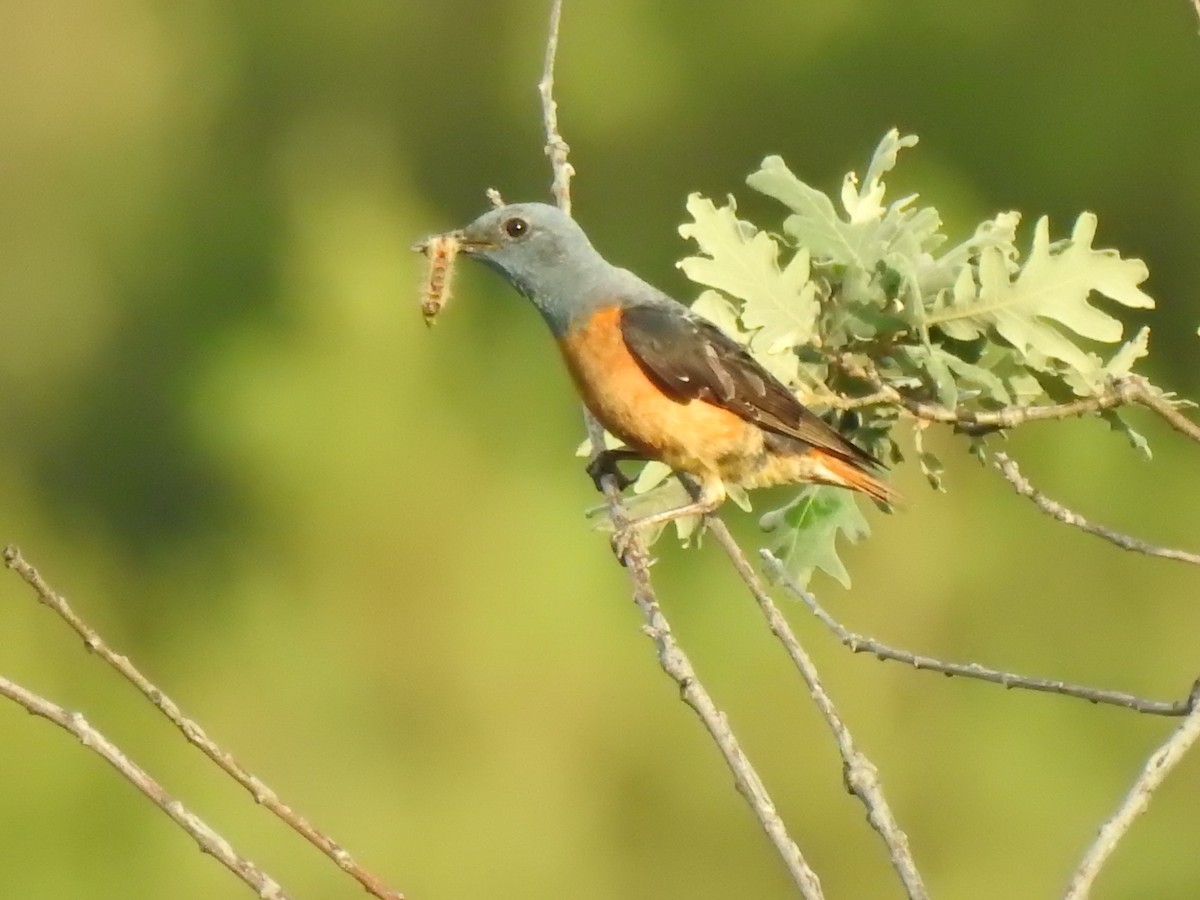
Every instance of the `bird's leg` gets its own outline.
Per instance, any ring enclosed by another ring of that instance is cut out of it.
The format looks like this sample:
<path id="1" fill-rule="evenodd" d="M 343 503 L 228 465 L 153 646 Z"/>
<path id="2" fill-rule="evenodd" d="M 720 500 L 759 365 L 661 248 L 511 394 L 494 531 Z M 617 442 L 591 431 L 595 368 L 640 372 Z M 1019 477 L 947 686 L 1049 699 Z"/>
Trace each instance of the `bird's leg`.
<path id="1" fill-rule="evenodd" d="M 698 493 L 691 503 L 653 513 L 631 520 L 627 527 L 631 529 L 642 529 L 663 524 L 689 516 L 703 516 L 713 512 L 726 500 L 726 492 L 723 484 L 719 478 L 711 478 L 702 482 Z"/>
<path id="2" fill-rule="evenodd" d="M 587 465 L 586 472 L 592 480 L 597 490 L 602 490 L 602 478 L 606 475 L 611 475 L 615 480 L 619 490 L 623 490 L 635 481 L 620 471 L 617 464 L 624 460 L 646 460 L 645 456 L 639 452 L 630 448 L 618 448 L 616 449 L 604 449 L 594 455 Z"/>
<path id="3" fill-rule="evenodd" d="M 695 491 L 695 484 L 688 479 L 681 479 L 694 498 L 692 502 L 630 520 L 624 527 L 613 535 L 612 542 L 613 549 L 619 560 L 624 564 L 629 545 L 634 535 L 648 528 L 659 526 L 678 519 L 690 516 L 706 516 L 714 512 L 726 499 L 726 490 L 721 479 L 714 476 L 703 480 Z"/>

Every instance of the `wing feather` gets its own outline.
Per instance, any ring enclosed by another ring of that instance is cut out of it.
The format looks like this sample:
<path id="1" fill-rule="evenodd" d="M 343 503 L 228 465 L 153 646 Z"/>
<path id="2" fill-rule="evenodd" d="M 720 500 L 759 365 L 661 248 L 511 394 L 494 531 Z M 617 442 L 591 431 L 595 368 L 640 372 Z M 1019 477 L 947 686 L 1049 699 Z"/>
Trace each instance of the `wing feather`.
<path id="1" fill-rule="evenodd" d="M 742 345 L 726 335 L 717 326 L 681 307 L 647 304 L 624 307 L 621 318 L 621 331 L 626 346 L 648 375 L 670 394 L 682 399 L 697 399 L 725 408 L 769 432 L 784 435 L 823 450 L 859 467 L 881 465 L 878 461 L 837 432 L 798 401 L 792 392 L 757 362 Z"/>

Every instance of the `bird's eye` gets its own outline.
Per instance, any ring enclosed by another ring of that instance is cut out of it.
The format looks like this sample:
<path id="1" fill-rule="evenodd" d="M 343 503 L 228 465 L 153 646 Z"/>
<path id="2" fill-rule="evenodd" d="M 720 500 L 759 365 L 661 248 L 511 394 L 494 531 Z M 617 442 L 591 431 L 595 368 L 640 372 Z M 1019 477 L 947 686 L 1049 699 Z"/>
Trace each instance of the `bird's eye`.
<path id="1" fill-rule="evenodd" d="M 511 238 L 516 239 L 525 235 L 529 229 L 529 224 L 525 219 L 513 217 L 505 221 L 502 226 L 505 233 Z"/>

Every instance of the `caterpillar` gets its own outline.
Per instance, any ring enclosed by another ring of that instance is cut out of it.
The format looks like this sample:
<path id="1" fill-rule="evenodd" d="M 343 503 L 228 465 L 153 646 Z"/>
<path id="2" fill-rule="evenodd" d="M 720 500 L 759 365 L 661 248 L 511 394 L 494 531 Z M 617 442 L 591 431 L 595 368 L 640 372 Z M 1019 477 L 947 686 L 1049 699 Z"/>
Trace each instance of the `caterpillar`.
<path id="1" fill-rule="evenodd" d="M 462 243 L 455 234 L 439 234 L 431 237 L 415 245 L 413 249 L 426 255 L 428 259 L 428 265 L 426 277 L 421 294 L 421 312 L 427 325 L 431 326 L 451 297 L 451 279 L 454 262 Z"/>

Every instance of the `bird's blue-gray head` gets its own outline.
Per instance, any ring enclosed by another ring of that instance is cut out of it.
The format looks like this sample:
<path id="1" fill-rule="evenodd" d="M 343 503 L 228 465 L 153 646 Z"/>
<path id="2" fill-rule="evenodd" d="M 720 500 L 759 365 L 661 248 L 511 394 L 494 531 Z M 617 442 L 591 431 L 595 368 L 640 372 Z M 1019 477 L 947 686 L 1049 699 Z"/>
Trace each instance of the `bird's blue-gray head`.
<path id="1" fill-rule="evenodd" d="M 500 273 L 522 294 L 532 301 L 556 336 L 565 333 L 574 320 L 604 302 L 605 288 L 618 270 L 608 264 L 592 246 L 585 233 L 573 219 L 553 206 L 540 203 L 518 203 L 492 209 L 458 232 L 463 253 L 481 260 Z"/>

